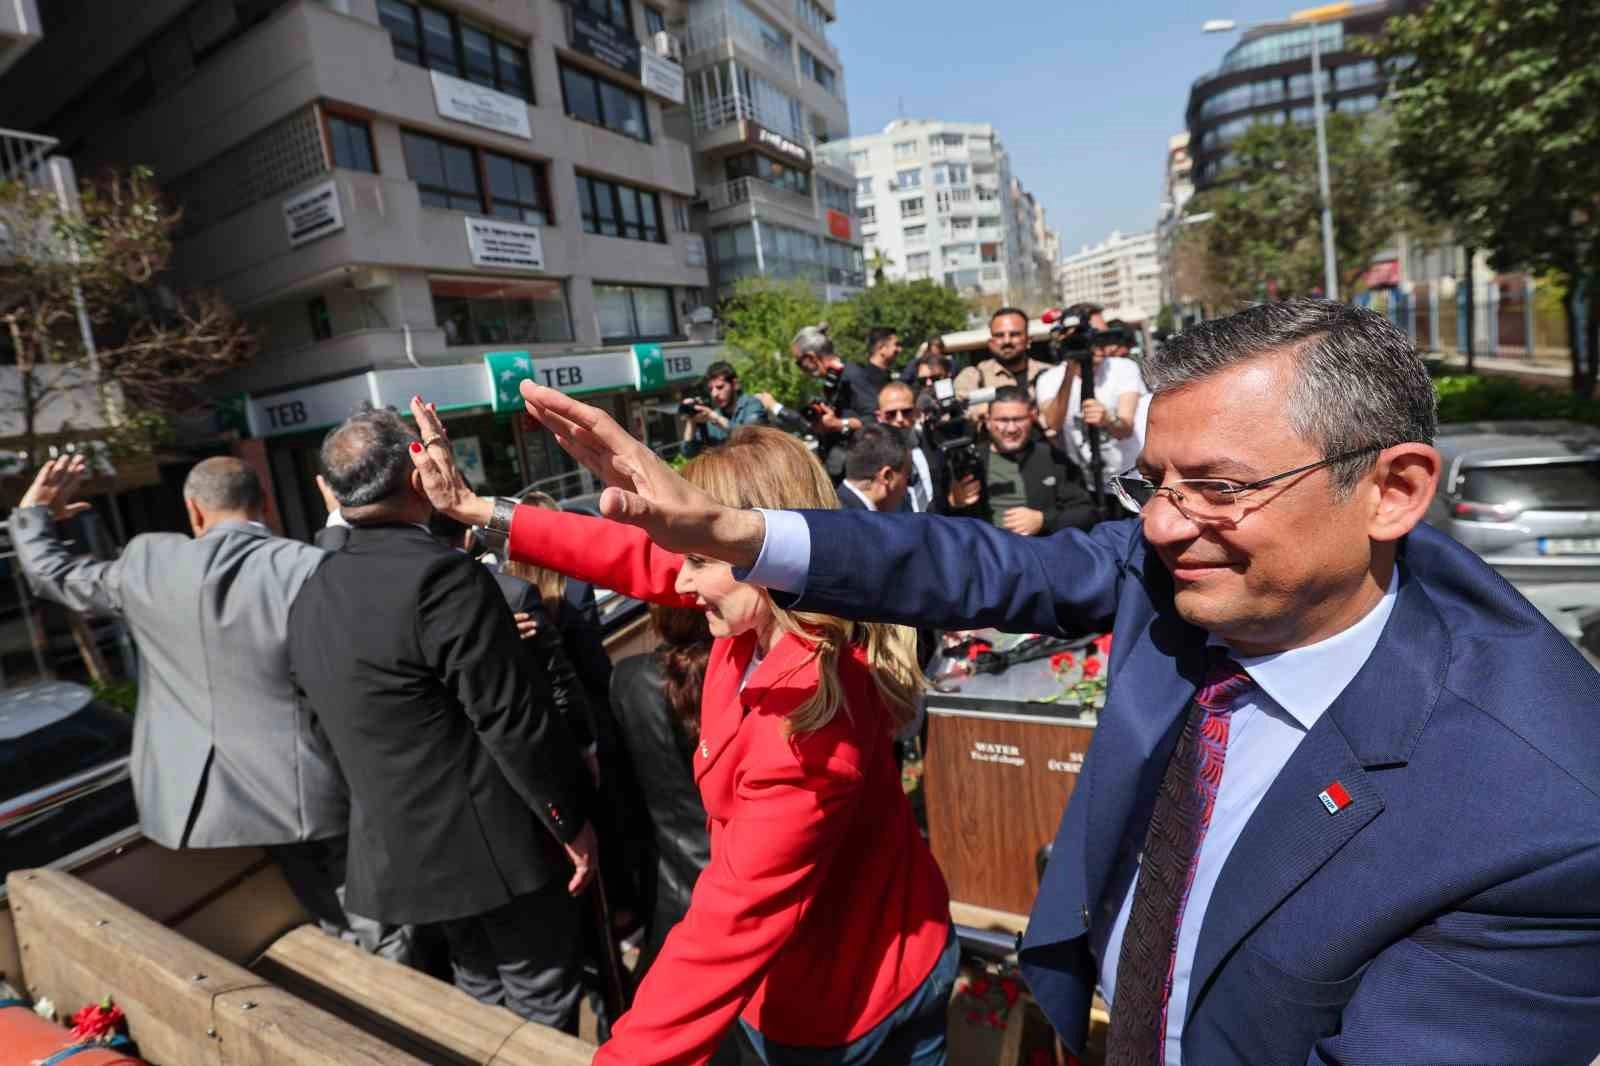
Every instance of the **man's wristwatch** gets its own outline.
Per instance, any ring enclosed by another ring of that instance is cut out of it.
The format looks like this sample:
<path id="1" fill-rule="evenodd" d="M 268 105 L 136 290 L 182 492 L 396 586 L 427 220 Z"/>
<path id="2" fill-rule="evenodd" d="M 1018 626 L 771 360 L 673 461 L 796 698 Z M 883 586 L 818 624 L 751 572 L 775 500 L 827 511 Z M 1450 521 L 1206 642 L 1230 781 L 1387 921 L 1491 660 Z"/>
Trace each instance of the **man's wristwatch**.
<path id="1" fill-rule="evenodd" d="M 497 555 L 503 555 L 509 534 L 514 513 L 519 501 L 508 497 L 496 497 L 493 501 L 493 507 L 486 525 L 475 528 L 475 539 Z"/>

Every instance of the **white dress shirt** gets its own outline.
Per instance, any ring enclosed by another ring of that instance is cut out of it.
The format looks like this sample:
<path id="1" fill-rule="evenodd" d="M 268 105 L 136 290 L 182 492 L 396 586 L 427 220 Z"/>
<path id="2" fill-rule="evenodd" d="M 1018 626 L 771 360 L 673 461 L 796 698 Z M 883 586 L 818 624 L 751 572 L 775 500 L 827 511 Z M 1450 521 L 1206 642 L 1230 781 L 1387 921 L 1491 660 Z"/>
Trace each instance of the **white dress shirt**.
<path id="1" fill-rule="evenodd" d="M 844 480 L 840 482 L 840 489 L 849 491 L 859 499 L 867 510 L 872 511 L 877 511 L 878 509 L 875 503 L 863 492 L 848 480 Z"/>
<path id="2" fill-rule="evenodd" d="M 917 475 L 916 482 L 909 487 L 908 494 L 913 512 L 919 513 L 928 512 L 931 508 L 933 485 L 932 475 L 925 452 L 918 444 L 914 443 L 910 449 L 913 465 Z"/>
<path id="3" fill-rule="evenodd" d="M 1116 412 L 1121 396 L 1126 393 L 1148 395 L 1139 365 L 1130 358 L 1108 357 L 1095 366 L 1095 397 L 1112 412 Z M 1082 377 L 1073 374 L 1063 424 L 1047 428 L 1066 432 L 1072 442 L 1069 454 L 1075 453 L 1080 464 L 1087 470 L 1092 457 L 1081 413 Z M 1136 463 L 1140 446 L 1133 438 L 1119 439 L 1104 429 L 1100 435 L 1100 447 L 1105 479 L 1122 474 Z M 1059 394 L 1071 362 L 1064 362 L 1040 375 L 1035 385 L 1037 403 L 1041 408 Z"/>
<path id="4" fill-rule="evenodd" d="M 1231 715 L 1223 774 L 1179 930 L 1165 1037 L 1165 1066 L 1181 1066 L 1181 1043 L 1191 972 L 1204 916 L 1223 866 L 1260 801 L 1306 735 L 1370 657 L 1393 610 L 1398 588 L 1397 569 L 1381 601 L 1354 625 L 1318 643 L 1266 656 L 1234 656 L 1256 684 L 1236 699 Z M 744 578 L 752 583 L 795 594 L 803 592 L 811 554 L 809 527 L 797 513 L 784 511 L 763 511 L 767 531 L 756 563 Z M 1136 872 L 1126 887 L 1116 919 L 1108 931 L 1091 930 L 1091 944 L 1100 963 L 1100 989 L 1108 1004 L 1113 1000 L 1118 960 L 1137 882 Z"/>

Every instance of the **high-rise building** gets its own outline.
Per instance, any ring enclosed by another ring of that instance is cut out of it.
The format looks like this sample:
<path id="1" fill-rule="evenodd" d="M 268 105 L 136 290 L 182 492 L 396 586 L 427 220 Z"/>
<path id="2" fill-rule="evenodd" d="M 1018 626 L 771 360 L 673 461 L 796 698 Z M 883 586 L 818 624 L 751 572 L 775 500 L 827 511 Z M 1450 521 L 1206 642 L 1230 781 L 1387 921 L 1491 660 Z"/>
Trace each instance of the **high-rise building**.
<path id="1" fill-rule="evenodd" d="M 1230 163 L 1229 145 L 1254 123 L 1313 122 L 1313 87 L 1311 69 L 1312 33 L 1318 35 L 1325 105 L 1334 113 L 1363 114 L 1376 110 L 1388 86 L 1381 63 L 1359 49 L 1358 42 L 1378 35 L 1389 18 L 1421 8 L 1427 0 L 1383 0 L 1351 6 L 1340 18 L 1292 19 L 1248 29 L 1225 55 L 1218 69 L 1196 80 L 1188 93 L 1187 120 L 1196 189 L 1214 186 Z"/>
<path id="2" fill-rule="evenodd" d="M 1184 226 L 1193 221 L 1186 213 L 1186 208 L 1195 191 L 1193 181 L 1193 161 L 1189 151 L 1190 137 L 1187 132 L 1179 132 L 1168 139 L 1162 198 L 1160 205 L 1156 230 L 1160 267 L 1161 287 L 1160 306 L 1177 308 L 1185 302 L 1185 296 L 1179 292 L 1174 262 L 1174 252 Z"/>
<path id="3" fill-rule="evenodd" d="M 821 148 L 848 133 L 844 70 L 826 31 L 835 18 L 833 0 L 679 0 L 671 24 L 683 42 L 689 106 L 671 119 L 696 148 L 694 225 L 706 238 L 715 290 L 724 296 L 740 278 L 759 277 L 809 282 L 831 301 L 858 291 L 865 284 L 859 230 L 854 217 L 854 179 L 848 168 Z"/>
<path id="4" fill-rule="evenodd" d="M 992 125 L 903 119 L 890 122 L 882 132 L 827 144 L 821 153 L 835 163 L 848 166 L 854 173 L 857 212 L 869 272 L 879 263 L 886 277 L 901 279 L 929 278 L 993 304 L 1026 302 L 1038 274 L 1033 262 L 1035 204 L 1013 179 L 1007 152 Z"/>
<path id="5" fill-rule="evenodd" d="M 0 76 L 0 125 L 54 137 L 82 175 L 110 166 L 146 165 L 183 215 L 175 257 L 176 281 L 216 289 L 262 336 L 262 349 L 249 366 L 219 381 L 227 426 L 271 477 L 286 529 L 304 535 L 322 512 L 310 479 L 321 433 L 363 403 L 400 406 L 417 391 L 450 410 L 452 437 L 474 481 L 501 492 L 572 469 L 551 439 L 516 413 L 515 381 L 528 375 L 594 399 L 652 442 L 677 437 L 657 394 L 699 377 L 717 349 L 685 342 L 712 298 L 705 241 L 690 222 L 697 186 L 694 149 L 674 128 L 688 114 L 681 46 L 667 26 L 686 10 L 631 0 L 140 0 L 43 3 L 50 32 Z M 0 21 L 22 8 L 0 3 Z"/>
<path id="6" fill-rule="evenodd" d="M 1067 257 L 1061 261 L 1061 298 L 1064 305 L 1086 302 L 1104 306 L 1107 318 L 1121 318 L 1131 322 L 1152 320 L 1161 307 L 1161 273 L 1155 232 L 1126 235 L 1114 230 L 1108 239 L 1093 246 L 1084 246 L 1079 253 Z"/>

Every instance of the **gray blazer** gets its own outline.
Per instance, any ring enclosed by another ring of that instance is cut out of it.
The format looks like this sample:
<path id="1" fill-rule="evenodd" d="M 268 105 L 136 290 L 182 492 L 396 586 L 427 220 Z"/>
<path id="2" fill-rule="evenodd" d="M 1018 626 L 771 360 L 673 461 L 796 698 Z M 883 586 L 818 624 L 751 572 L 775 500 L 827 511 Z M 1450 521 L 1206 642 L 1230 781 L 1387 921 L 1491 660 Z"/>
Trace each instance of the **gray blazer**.
<path id="1" fill-rule="evenodd" d="M 348 831 L 348 803 L 342 776 L 330 749 L 296 699 L 287 655 L 287 621 L 293 600 L 326 553 L 302 542 L 279 538 L 255 523 L 224 522 L 197 539 L 167 532 L 135 536 L 116 560 L 105 562 L 69 553 L 45 507 L 17 508 L 9 519 L 10 534 L 22 566 L 38 594 L 75 610 L 118 614 L 128 623 L 140 650 L 137 709 L 132 752 L 133 783 L 144 835 L 169 848 L 283 844 L 341 835 Z"/>

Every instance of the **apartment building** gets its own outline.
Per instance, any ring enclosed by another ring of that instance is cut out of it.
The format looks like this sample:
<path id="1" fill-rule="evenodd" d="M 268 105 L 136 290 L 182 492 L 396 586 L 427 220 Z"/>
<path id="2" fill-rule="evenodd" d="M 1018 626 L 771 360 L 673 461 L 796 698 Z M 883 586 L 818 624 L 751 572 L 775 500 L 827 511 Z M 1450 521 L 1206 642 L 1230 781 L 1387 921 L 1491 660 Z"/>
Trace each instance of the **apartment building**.
<path id="1" fill-rule="evenodd" d="M 821 148 L 849 132 L 844 71 L 827 31 L 835 16 L 832 0 L 688 0 L 680 3 L 671 23 L 683 43 L 689 106 L 671 119 L 695 148 L 694 226 L 705 237 L 715 293 L 725 296 L 741 278 L 759 277 L 810 283 L 828 300 L 842 299 L 865 285 L 860 232 L 854 217 L 854 175 Z"/>
<path id="2" fill-rule="evenodd" d="M 1061 261 L 1061 298 L 1064 305 L 1087 302 L 1105 307 L 1107 318 L 1121 318 L 1130 322 L 1153 320 L 1161 305 L 1161 271 L 1155 231 L 1127 235 L 1114 230 L 1108 239 L 1093 246 L 1087 246 Z"/>
<path id="3" fill-rule="evenodd" d="M 1036 271 L 1033 264 L 1034 219 L 1027 216 L 1032 199 L 1013 178 L 1008 155 L 993 125 L 905 119 L 891 121 L 882 132 L 827 144 L 821 154 L 854 172 L 857 213 L 869 268 L 880 263 L 887 278 L 931 279 L 991 304 L 1026 302 Z"/>
<path id="4" fill-rule="evenodd" d="M 663 394 L 698 378 L 717 351 L 686 339 L 712 297 L 705 241 L 690 223 L 697 185 L 693 151 L 670 117 L 687 103 L 681 51 L 666 28 L 673 9 L 635 0 L 436 0 L 41 0 L 48 35 L 0 75 L 0 125 L 44 133 L 87 175 L 105 166 L 146 165 L 185 214 L 175 260 L 183 284 L 216 288 L 262 335 L 262 350 L 252 364 L 219 383 L 221 430 L 272 479 L 284 529 L 303 536 L 321 517 L 311 480 L 321 433 L 362 404 L 402 406 L 417 391 L 448 408 L 459 456 L 477 483 L 503 492 L 571 469 L 544 432 L 518 416 L 514 382 L 527 375 L 600 401 L 637 433 L 659 442 L 674 436 Z"/>

